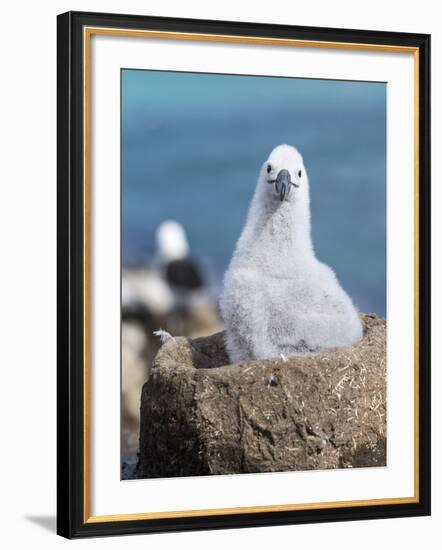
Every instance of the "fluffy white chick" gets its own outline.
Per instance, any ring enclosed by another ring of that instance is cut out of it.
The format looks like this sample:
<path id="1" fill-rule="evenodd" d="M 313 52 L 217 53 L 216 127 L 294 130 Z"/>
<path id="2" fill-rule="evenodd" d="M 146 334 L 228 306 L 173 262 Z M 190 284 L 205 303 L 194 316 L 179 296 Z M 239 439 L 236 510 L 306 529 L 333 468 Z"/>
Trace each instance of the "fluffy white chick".
<path id="1" fill-rule="evenodd" d="M 227 352 L 232 363 L 248 360 L 317 353 L 333 348 L 353 344 L 361 339 L 363 331 L 360 317 L 350 298 L 340 285 L 333 270 L 316 258 L 311 238 L 309 190 L 308 178 L 301 154 L 293 146 L 281 145 L 273 150 L 261 169 L 245 225 L 225 277 L 220 303 L 221 313 L 225 324 Z"/>

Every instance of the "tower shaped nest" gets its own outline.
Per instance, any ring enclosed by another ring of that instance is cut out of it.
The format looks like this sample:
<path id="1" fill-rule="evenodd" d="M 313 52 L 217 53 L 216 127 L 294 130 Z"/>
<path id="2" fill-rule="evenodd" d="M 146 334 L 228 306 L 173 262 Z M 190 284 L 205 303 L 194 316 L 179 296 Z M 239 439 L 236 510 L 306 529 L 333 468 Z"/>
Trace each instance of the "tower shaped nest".
<path id="1" fill-rule="evenodd" d="M 224 343 L 224 332 L 194 340 L 178 337 L 164 344 L 155 358 L 151 376 L 142 389 L 141 408 L 140 451 L 137 477 L 160 477 L 365 467 L 386 466 L 386 322 L 373 315 L 363 315 L 364 339 L 354 346 L 340 348 L 316 355 L 253 361 L 229 365 Z"/>

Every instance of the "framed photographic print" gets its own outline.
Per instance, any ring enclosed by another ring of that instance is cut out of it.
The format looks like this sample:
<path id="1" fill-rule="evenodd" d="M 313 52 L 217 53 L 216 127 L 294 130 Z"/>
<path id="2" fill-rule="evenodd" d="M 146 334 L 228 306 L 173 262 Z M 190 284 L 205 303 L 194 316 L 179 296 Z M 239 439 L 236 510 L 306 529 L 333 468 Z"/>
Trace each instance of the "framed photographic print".
<path id="1" fill-rule="evenodd" d="M 426 515 L 430 512 L 430 43 L 429 35 L 71 12 L 58 16 L 58 533 L 67 538 L 123 534 Z"/>

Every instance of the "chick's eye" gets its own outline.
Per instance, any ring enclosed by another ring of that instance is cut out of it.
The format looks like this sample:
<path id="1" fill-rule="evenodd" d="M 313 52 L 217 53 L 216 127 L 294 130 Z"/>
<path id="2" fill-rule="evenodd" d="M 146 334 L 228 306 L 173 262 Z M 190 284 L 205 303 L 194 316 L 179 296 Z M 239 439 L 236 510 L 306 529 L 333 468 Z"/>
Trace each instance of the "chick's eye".
<path id="1" fill-rule="evenodd" d="M 272 167 L 269 163 L 267 166 L 267 173 L 270 173 L 272 171 Z"/>
<path id="2" fill-rule="evenodd" d="M 300 169 L 298 172 L 298 177 L 300 178 L 302 176 L 302 172 Z"/>

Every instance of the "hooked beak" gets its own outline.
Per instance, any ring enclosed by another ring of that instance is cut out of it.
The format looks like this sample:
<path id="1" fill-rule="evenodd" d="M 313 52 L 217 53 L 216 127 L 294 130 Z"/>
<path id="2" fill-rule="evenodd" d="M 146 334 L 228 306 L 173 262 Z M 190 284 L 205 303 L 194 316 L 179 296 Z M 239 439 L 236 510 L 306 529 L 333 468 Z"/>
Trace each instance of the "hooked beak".
<path id="1" fill-rule="evenodd" d="M 285 197 L 289 195 L 292 186 L 299 187 L 299 185 L 291 181 L 291 177 L 289 171 L 285 169 L 279 171 L 275 180 L 270 180 L 269 183 L 275 184 L 275 189 L 278 194 L 281 201 L 284 201 Z"/>

